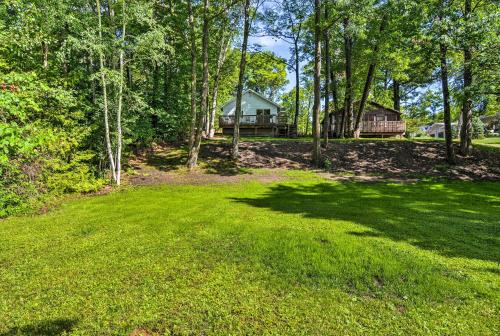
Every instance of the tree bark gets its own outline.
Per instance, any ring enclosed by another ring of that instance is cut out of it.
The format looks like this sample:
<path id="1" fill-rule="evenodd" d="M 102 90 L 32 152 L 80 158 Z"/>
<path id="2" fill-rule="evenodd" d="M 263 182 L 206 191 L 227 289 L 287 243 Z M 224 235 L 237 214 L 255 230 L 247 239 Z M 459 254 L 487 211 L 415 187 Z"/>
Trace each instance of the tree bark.
<path id="1" fill-rule="evenodd" d="M 364 112 L 370 89 L 374 74 L 375 70 L 375 65 L 373 62 L 369 67 L 363 91 L 362 96 L 356 116 L 355 124 L 353 131 L 353 135 L 356 139 L 360 137 L 360 123 Z"/>
<path id="2" fill-rule="evenodd" d="M 447 160 L 449 164 L 454 164 L 456 163 L 454 150 L 452 140 L 451 115 L 449 92 L 448 78 L 447 57 L 447 47 L 441 39 L 439 46 L 440 48 L 441 79 L 443 96 L 444 116 L 445 137 L 446 149 Z M 441 32 L 442 37 L 445 32 Z M 442 21 L 442 17 L 440 17 L 440 21 Z"/>
<path id="3" fill-rule="evenodd" d="M 188 0 L 188 18 L 190 30 L 191 54 L 191 68 L 190 99 L 190 107 L 191 117 L 189 135 L 189 144 L 188 165 L 190 160 L 193 155 L 192 153 L 194 145 L 195 140 L 196 118 L 197 113 L 196 108 L 196 98 L 197 76 L 197 61 L 196 38 L 195 27 L 193 10 L 192 5 L 192 0 Z"/>
<path id="4" fill-rule="evenodd" d="M 208 126 L 208 130 L 207 134 L 209 138 L 213 138 L 215 133 L 215 122 L 217 105 L 220 76 L 221 71 L 224 64 L 229 47 L 231 39 L 230 37 L 226 37 L 223 32 L 223 36 L 221 44 L 221 48 L 219 54 L 217 65 L 216 73 L 214 79 L 213 96 L 211 109 L 209 121 Z"/>
<path id="5" fill-rule="evenodd" d="M 393 106 L 395 110 L 400 111 L 401 107 L 400 102 L 401 101 L 400 94 L 400 85 L 399 81 L 395 80 L 393 80 Z"/>
<path id="6" fill-rule="evenodd" d="M 345 98 L 344 109 L 341 122 L 340 129 L 340 135 L 342 138 L 346 136 L 352 136 L 351 132 L 352 128 L 352 105 L 353 101 L 352 76 L 352 52 L 353 42 L 350 30 L 350 21 L 348 17 L 346 17 L 343 24 L 344 26 L 344 38 L 345 60 L 346 87 L 345 92 Z"/>
<path id="7" fill-rule="evenodd" d="M 209 0 L 204 0 L 203 28 L 202 43 L 203 71 L 202 85 L 201 102 L 201 106 L 200 113 L 198 114 L 196 131 L 195 132 L 196 136 L 195 137 L 192 151 L 188 161 L 188 168 L 192 169 L 197 166 L 197 162 L 200 148 L 203 129 L 204 118 L 206 118 L 208 111 L 208 96 L 209 76 L 208 59 L 209 37 L 209 13 L 208 13 L 210 5 Z"/>
<path id="8" fill-rule="evenodd" d="M 126 10 L 125 0 L 122 0 L 122 28 L 121 47 L 119 57 L 119 68 L 120 78 L 119 82 L 118 103 L 117 113 L 116 117 L 117 129 L 117 143 L 116 166 L 116 184 L 120 186 L 121 180 L 121 167 L 122 145 L 122 117 L 123 99 L 124 77 L 124 64 L 125 66 L 124 54 L 126 34 Z"/>
<path id="9" fill-rule="evenodd" d="M 331 56 L 330 58 L 330 76 L 331 90 L 333 102 L 334 110 L 332 111 L 334 114 L 334 120 L 333 137 L 338 137 L 338 129 L 340 122 L 339 109 L 337 80 L 336 79 L 335 72 L 331 63 Z"/>
<path id="10" fill-rule="evenodd" d="M 44 41 L 42 41 L 42 45 L 43 61 L 43 68 L 46 70 L 48 67 L 48 54 L 49 52 L 48 43 Z"/>
<path id="11" fill-rule="evenodd" d="M 295 88 L 295 108 L 294 121 L 294 125 L 298 130 L 298 123 L 300 111 L 300 67 L 299 54 L 298 39 L 295 39 L 294 42 L 295 64 L 295 81 L 296 79 Z"/>
<path id="12" fill-rule="evenodd" d="M 315 9 L 314 42 L 314 94 L 313 117 L 313 150 L 312 157 L 314 166 L 320 167 L 321 163 L 320 132 L 320 121 L 321 99 L 321 87 L 320 89 L 321 81 L 320 77 L 321 75 L 321 0 L 315 0 L 315 4 L 314 11 Z"/>
<path id="13" fill-rule="evenodd" d="M 239 138 L 240 134 L 239 130 L 239 126 L 242 113 L 241 109 L 242 107 L 243 83 L 244 79 L 244 75 L 246 67 L 246 61 L 248 42 L 249 35 L 250 29 L 250 0 L 245 0 L 244 9 L 244 28 L 243 41 L 241 49 L 241 56 L 239 70 L 239 76 L 237 89 L 236 104 L 234 127 L 233 131 L 232 154 L 232 159 L 237 160 L 239 156 Z"/>
<path id="14" fill-rule="evenodd" d="M 158 106 L 158 101 L 159 79 L 159 68 L 155 61 L 153 72 L 153 90 L 152 95 L 151 104 L 153 108 L 153 113 L 151 116 L 151 125 L 155 133 L 155 135 L 158 128 L 158 116 L 156 112 L 156 110 Z"/>
<path id="15" fill-rule="evenodd" d="M 330 103 L 329 99 L 330 91 L 330 71 L 331 61 L 329 41 L 329 32 L 327 28 L 323 33 L 324 41 L 325 67 L 325 71 L 324 72 L 325 76 L 324 93 L 324 103 L 325 107 L 323 131 L 323 146 L 326 150 L 328 147 L 330 126 Z M 329 8 L 325 4 L 324 17 L 326 22 L 328 22 L 329 12 Z"/>
<path id="16" fill-rule="evenodd" d="M 100 47 L 99 56 L 100 74 L 102 86 L 103 94 L 103 104 L 105 136 L 105 142 L 111 169 L 113 182 L 116 182 L 117 180 L 114 158 L 112 148 L 110 135 L 109 118 L 108 100 L 107 93 L 107 87 L 105 74 L 104 69 L 104 57 L 102 49 Z M 99 39 L 100 43 L 103 43 L 102 34 L 101 7 L 100 0 L 96 0 L 96 4 L 98 17 L 98 29 Z"/>
<path id="17" fill-rule="evenodd" d="M 472 97 L 471 88 L 473 79 L 472 66 L 472 54 L 469 42 L 470 36 L 469 37 L 470 31 L 469 24 L 471 12 L 471 4 L 472 0 L 465 0 L 464 16 L 466 24 L 465 29 L 465 38 L 463 51 L 464 55 L 463 84 L 463 100 L 461 116 L 462 118 L 460 136 L 460 151 L 462 155 L 469 155 L 472 140 Z"/>
<path id="18" fill-rule="evenodd" d="M 363 91 L 362 96 L 356 116 L 356 119 L 354 127 L 353 134 L 355 138 L 359 138 L 360 134 L 360 123 L 362 119 L 368 98 L 371 86 L 375 72 L 376 68 L 380 41 L 377 41 L 373 48 L 373 57 L 369 67 Z M 387 22 L 388 17 L 385 13 L 380 24 L 379 33 L 379 39 L 381 39 Z"/>

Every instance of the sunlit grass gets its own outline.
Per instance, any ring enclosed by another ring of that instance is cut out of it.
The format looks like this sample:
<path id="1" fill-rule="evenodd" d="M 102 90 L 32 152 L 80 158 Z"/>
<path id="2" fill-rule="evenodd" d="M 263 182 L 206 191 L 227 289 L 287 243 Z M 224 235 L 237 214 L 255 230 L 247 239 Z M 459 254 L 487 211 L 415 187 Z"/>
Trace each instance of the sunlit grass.
<path id="1" fill-rule="evenodd" d="M 270 184 L 252 182 L 218 185 L 144 187 L 97 197 L 88 197 L 64 203 L 57 210 L 41 216 L 13 218 L 0 222 L 0 335 L 73 333 L 80 335 L 125 335 L 136 329 L 167 335 L 195 334 L 364 335 L 410 334 L 441 335 L 494 335 L 500 326 L 498 318 L 500 281 L 500 189 L 498 183 L 459 182 L 402 184 L 376 183 L 328 183 L 309 172 L 289 171 L 290 181 Z"/>

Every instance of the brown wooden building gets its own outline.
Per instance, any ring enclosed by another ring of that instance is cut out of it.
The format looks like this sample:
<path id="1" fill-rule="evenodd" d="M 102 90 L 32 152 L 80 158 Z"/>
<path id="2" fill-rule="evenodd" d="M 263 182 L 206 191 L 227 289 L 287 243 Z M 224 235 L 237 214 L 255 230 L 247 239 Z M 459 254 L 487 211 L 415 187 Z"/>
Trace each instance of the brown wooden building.
<path id="1" fill-rule="evenodd" d="M 404 135 L 406 131 L 406 123 L 401 117 L 401 112 L 384 106 L 370 100 L 366 105 L 362 121 L 360 127 L 360 137 L 399 137 Z M 330 121 L 330 135 L 333 135 L 336 126 L 335 123 L 335 115 L 341 115 L 343 110 L 330 113 L 329 115 Z M 356 114 L 359 106 L 359 102 L 354 102 L 354 113 Z M 354 120 L 356 119 L 356 115 L 354 115 Z"/>

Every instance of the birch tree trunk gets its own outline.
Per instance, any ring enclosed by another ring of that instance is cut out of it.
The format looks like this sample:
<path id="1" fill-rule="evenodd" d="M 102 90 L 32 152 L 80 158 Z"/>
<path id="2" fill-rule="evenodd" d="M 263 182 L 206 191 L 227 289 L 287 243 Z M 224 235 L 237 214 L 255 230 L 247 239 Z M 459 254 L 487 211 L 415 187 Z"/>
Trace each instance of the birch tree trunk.
<path id="1" fill-rule="evenodd" d="M 122 114 L 123 98 L 124 76 L 124 53 L 126 33 L 126 7 L 125 0 L 122 0 L 122 29 L 121 48 L 119 58 L 119 68 L 120 78 L 119 82 L 118 103 L 117 113 L 116 117 L 117 129 L 117 144 L 116 167 L 116 184 L 120 186 L 121 180 L 121 167 L 122 145 Z"/>
<path id="2" fill-rule="evenodd" d="M 315 9 L 314 42 L 314 94 L 313 117 L 313 150 L 312 157 L 314 166 L 320 167 L 321 163 L 320 133 L 320 121 L 321 99 L 321 77 L 320 79 L 321 73 L 321 0 L 315 0 L 314 11 Z"/>
<path id="3" fill-rule="evenodd" d="M 233 133 L 232 154 L 232 159 L 237 160 L 239 156 L 239 127 L 242 111 L 241 112 L 242 105 L 243 83 L 246 66 L 246 58 L 247 54 L 248 40 L 250 29 L 250 0 L 245 0 L 244 9 L 244 28 L 243 41 L 241 49 L 241 55 L 239 71 L 239 76 L 237 89 L 236 104 L 235 117 Z"/>
<path id="4" fill-rule="evenodd" d="M 188 162 L 188 168 L 192 169 L 197 166 L 197 162 L 200 148 L 203 129 L 204 118 L 207 116 L 208 110 L 208 96 L 209 76 L 208 59 L 209 37 L 209 13 L 208 13 L 210 5 L 209 0 L 204 0 L 203 28 L 202 45 L 203 69 L 201 104 L 201 108 L 197 118 L 197 124 L 196 126 L 194 143 L 190 155 Z"/>
<path id="5" fill-rule="evenodd" d="M 43 68 L 46 70 L 48 67 L 48 54 L 49 52 L 48 43 L 44 41 L 42 41 L 42 45 L 43 61 Z"/>
<path id="6" fill-rule="evenodd" d="M 108 104 L 107 89 L 106 79 L 104 69 L 104 57 L 102 49 L 102 42 L 103 44 L 102 33 L 101 8 L 100 0 L 96 0 L 96 4 L 98 17 L 98 28 L 99 40 L 101 44 L 99 51 L 99 60 L 100 74 L 103 93 L 103 105 L 105 136 L 105 142 L 111 169 L 113 182 L 117 181 L 116 171 L 115 164 L 110 137 L 109 116 Z"/>
<path id="7" fill-rule="evenodd" d="M 221 49 L 219 53 L 216 72 L 214 80 L 213 95 L 212 103 L 208 127 L 208 137 L 213 139 L 215 132 L 215 123 L 216 113 L 218 98 L 218 93 L 220 77 L 220 74 L 225 61 L 230 44 L 231 38 L 223 34 L 221 45 Z"/>

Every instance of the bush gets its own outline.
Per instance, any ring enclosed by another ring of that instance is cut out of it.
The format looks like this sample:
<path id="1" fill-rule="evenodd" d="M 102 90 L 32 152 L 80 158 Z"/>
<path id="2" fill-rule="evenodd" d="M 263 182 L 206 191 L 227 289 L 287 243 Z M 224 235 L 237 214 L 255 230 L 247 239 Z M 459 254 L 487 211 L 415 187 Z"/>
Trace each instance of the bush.
<path id="1" fill-rule="evenodd" d="M 474 116 L 472 119 L 472 138 L 475 139 L 479 139 L 484 138 L 484 132 L 485 126 L 481 119 L 477 116 Z"/>
<path id="2" fill-rule="evenodd" d="M 103 183 L 92 169 L 91 161 L 94 155 L 92 151 L 81 151 L 81 145 L 91 132 L 89 128 L 80 126 L 83 114 L 78 103 L 71 92 L 63 89 L 50 87 L 31 73 L 12 73 L 0 76 L 5 82 L 14 83 L 20 89 L 12 91 L 7 90 L 0 93 L 0 177 L 0 217 L 23 211 L 51 196 L 71 192 L 86 192 L 97 190 Z"/>

